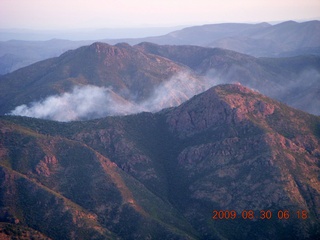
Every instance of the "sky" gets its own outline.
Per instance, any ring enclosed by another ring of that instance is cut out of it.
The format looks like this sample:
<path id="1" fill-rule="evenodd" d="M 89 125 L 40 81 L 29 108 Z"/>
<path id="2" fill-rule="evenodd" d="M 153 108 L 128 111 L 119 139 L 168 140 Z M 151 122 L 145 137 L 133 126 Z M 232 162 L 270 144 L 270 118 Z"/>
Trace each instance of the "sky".
<path id="1" fill-rule="evenodd" d="M 131 28 L 154 27 L 163 27 L 185 25 L 196 25 L 212 23 L 235 22 L 244 22 L 248 23 L 263 22 L 270 22 L 291 20 L 304 21 L 302 20 L 320 19 L 320 0 L 224 0 L 220 1 L 212 0 L 101 0 L 0 0 L 0 28 L 10 29 L 11 28 L 22 28 L 38 30 L 84 29 L 85 28 Z"/>

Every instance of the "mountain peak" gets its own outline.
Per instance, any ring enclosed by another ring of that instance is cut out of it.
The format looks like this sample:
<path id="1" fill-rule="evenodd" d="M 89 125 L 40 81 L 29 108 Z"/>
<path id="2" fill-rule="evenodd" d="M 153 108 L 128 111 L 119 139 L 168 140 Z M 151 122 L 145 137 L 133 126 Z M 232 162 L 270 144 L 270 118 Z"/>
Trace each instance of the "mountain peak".
<path id="1" fill-rule="evenodd" d="M 113 55 L 118 52 L 117 47 L 115 46 L 110 45 L 106 43 L 98 42 L 96 42 L 92 44 L 87 48 L 90 50 L 92 50 L 99 55 L 100 54 L 109 54 Z"/>
<path id="2" fill-rule="evenodd" d="M 291 25 L 299 23 L 298 22 L 291 20 L 287 21 L 286 21 L 279 24 L 277 25 Z"/>
<path id="3" fill-rule="evenodd" d="M 265 96 L 256 91 L 239 84 L 226 84 L 210 88 L 210 89 L 194 97 L 168 113 L 167 121 L 169 124 L 172 131 L 177 132 L 179 136 L 183 138 L 191 136 L 210 129 L 225 125 L 233 126 L 237 128 L 246 125 L 255 125 L 262 129 L 269 130 L 274 127 L 279 129 L 286 128 L 285 124 L 294 124 L 289 121 L 275 122 L 273 126 L 269 125 L 272 118 L 279 117 L 277 114 L 285 109 L 286 113 L 292 116 L 297 116 L 299 111 L 298 111 Z"/>
<path id="4" fill-rule="evenodd" d="M 113 47 L 113 46 L 107 43 L 99 42 L 95 42 L 93 43 L 88 47 L 93 48 L 104 48 Z"/>
<path id="5" fill-rule="evenodd" d="M 279 231 L 293 239 L 317 239 L 319 226 L 319 194 L 320 118 L 288 107 L 240 84 L 226 84 L 211 88 L 177 107 L 154 114 L 144 113 L 122 117 L 112 117 L 86 122 L 59 123 L 29 118 L 8 116 L 0 118 L 0 182 L 4 188 L 0 200 L 5 221 L 27 225 L 30 221 L 38 224 L 36 229 L 51 237 L 61 239 L 66 235 L 79 237 L 86 233 L 85 238 L 108 239 L 100 234 L 117 235 L 123 240 L 136 237 L 162 239 L 233 239 L 236 234 L 242 239 L 250 235 L 268 239 L 277 239 Z M 215 221 L 209 214 L 216 209 L 231 209 L 239 215 L 248 209 L 256 215 L 265 208 L 273 213 L 272 225 L 266 225 L 266 220 L 238 221 Z M 289 212 L 293 219 L 280 221 L 276 214 L 284 209 Z M 296 212 L 304 211 L 306 219 L 294 219 Z M 142 228 L 129 227 L 138 220 Z M 50 218 L 50 224 L 40 225 Z M 225 229 L 234 229 L 233 234 Z M 57 226 L 60 231 L 53 233 Z"/>
<path id="6" fill-rule="evenodd" d="M 219 90 L 229 91 L 241 93 L 252 93 L 255 91 L 253 90 L 248 87 L 244 86 L 240 83 L 235 83 L 233 84 L 222 84 L 215 87 L 214 88 L 214 89 Z"/>

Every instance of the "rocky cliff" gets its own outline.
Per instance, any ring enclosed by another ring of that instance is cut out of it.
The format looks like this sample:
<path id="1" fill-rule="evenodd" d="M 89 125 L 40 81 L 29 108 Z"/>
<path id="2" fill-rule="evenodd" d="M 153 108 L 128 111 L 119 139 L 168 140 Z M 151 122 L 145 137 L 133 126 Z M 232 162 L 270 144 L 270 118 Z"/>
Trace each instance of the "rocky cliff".
<path id="1" fill-rule="evenodd" d="M 112 117 L 84 122 L 61 123 L 22 117 L 1 117 L 1 143 L 1 221 L 36 230 L 53 239 L 60 239 L 62 234 L 68 239 L 85 239 L 89 236 L 99 239 L 111 238 L 130 239 L 245 239 L 253 237 L 261 239 L 315 239 L 320 233 L 319 219 L 320 193 L 319 173 L 320 169 L 320 118 L 315 116 L 296 110 L 240 85 L 220 85 L 196 96 L 179 106 L 156 113 L 144 113 L 122 117 Z M 237 213 L 235 219 L 226 219 L 224 214 L 213 220 L 215 211 Z M 267 210 L 270 218 L 262 218 Z"/>

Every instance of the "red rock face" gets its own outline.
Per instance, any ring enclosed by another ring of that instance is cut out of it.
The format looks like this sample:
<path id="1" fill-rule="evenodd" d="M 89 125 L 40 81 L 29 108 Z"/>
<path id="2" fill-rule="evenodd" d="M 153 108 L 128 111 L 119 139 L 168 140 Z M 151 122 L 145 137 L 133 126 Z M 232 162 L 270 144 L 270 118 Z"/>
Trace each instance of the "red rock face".
<path id="1" fill-rule="evenodd" d="M 253 209 L 268 208 L 275 205 L 280 206 L 290 206 L 294 208 L 313 208 L 314 203 L 308 203 L 303 199 L 310 198 L 314 194 L 318 206 L 320 189 L 318 185 L 319 157 L 319 138 L 315 138 L 313 131 L 302 116 L 292 109 L 286 108 L 279 103 L 267 98 L 240 85 L 229 85 L 227 86 L 219 86 L 193 98 L 167 114 L 167 122 L 173 134 L 177 135 L 181 140 L 193 139 L 203 135 L 207 136 L 202 144 L 188 146 L 181 151 L 177 158 L 179 168 L 190 182 L 188 189 L 191 194 L 191 198 L 214 204 L 223 209 L 234 209 L 239 212 L 243 209 Z M 280 112 L 283 114 L 279 121 L 274 121 Z M 319 211 L 314 209 L 315 213 L 319 215 Z M 290 136 L 288 132 L 296 132 Z M 310 194 L 307 189 L 312 189 Z M 190 208 L 190 214 L 194 211 Z M 310 151 L 306 152 L 307 147 Z"/>
<path id="2" fill-rule="evenodd" d="M 46 176 L 46 177 L 50 176 L 56 167 L 58 163 L 58 161 L 55 156 L 45 156 L 43 160 L 40 160 L 40 161 L 37 165 L 35 169 L 36 173 L 40 175 Z"/>
<path id="3" fill-rule="evenodd" d="M 56 238 L 55 232 L 49 229 L 63 221 L 63 230 L 71 238 L 88 231 L 98 238 L 119 237 L 124 239 L 139 236 L 165 239 L 175 237 L 184 239 L 203 238 L 234 238 L 235 234 L 243 238 L 253 235 L 262 238 L 277 239 L 282 230 L 286 236 L 299 239 L 314 238 L 318 233 L 320 197 L 319 168 L 320 138 L 319 134 L 320 118 L 315 116 L 296 110 L 240 85 L 220 85 L 196 96 L 178 107 L 167 109 L 156 114 L 146 113 L 123 117 L 113 117 L 85 122 L 61 123 L 24 118 L 7 117 L 0 120 L 0 148 L 3 152 L 0 159 L 0 192 L 0 216 L 3 221 L 14 223 L 17 219 L 22 226 L 35 226 L 46 235 Z M 243 210 L 251 210 L 258 214 L 267 209 L 273 213 L 273 220 L 246 220 L 241 219 L 212 221 L 212 210 L 235 210 L 240 217 Z M 279 221 L 277 213 L 286 210 L 290 211 L 290 219 Z M 299 220 L 296 212 L 307 211 L 309 219 Z M 50 227 L 42 224 L 45 218 L 52 220 Z M 132 227 L 136 222 L 143 223 L 141 228 Z"/>

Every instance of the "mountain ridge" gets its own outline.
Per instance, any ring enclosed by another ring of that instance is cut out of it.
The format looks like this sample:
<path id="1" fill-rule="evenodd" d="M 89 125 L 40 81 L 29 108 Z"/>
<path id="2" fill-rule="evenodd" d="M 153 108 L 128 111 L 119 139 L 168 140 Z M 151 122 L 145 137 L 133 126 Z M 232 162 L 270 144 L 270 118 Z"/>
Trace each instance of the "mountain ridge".
<path id="1" fill-rule="evenodd" d="M 319 58 L 315 56 L 305 56 L 281 58 L 256 58 L 252 56 L 228 50 L 216 48 L 205 48 L 197 46 L 183 46 L 158 45 L 151 43 L 140 43 L 134 47 L 150 53 L 159 55 L 188 66 L 198 74 L 214 80 L 217 84 L 238 82 L 253 89 L 255 89 L 271 97 L 286 103 L 292 106 L 314 114 L 319 114 L 316 109 L 319 104 L 317 96 L 319 91 L 318 83 L 320 64 Z M 305 105 L 306 99 L 308 95 L 312 96 L 313 100 L 308 102 L 309 105 Z M 305 94 L 298 94 L 301 90 Z"/>
<path id="2" fill-rule="evenodd" d="M 59 57 L 46 60 L 16 71 L 10 74 L 1 77 L 0 83 L 1 87 L 2 109 L 1 114 L 8 112 L 18 105 L 38 101 L 50 96 L 72 91 L 75 86 L 82 87 L 88 85 L 99 87 L 103 91 L 109 89 L 117 98 L 134 103 L 142 102 L 146 99 L 150 98 L 155 88 L 171 78 L 175 77 L 180 72 L 189 72 L 187 78 L 192 82 L 197 82 L 198 80 L 189 70 L 186 66 L 158 56 L 142 52 L 124 43 L 113 46 L 103 43 L 94 43 L 94 44 L 64 53 Z M 15 99 L 11 95 L 15 91 Z M 24 91 L 20 91 L 23 87 Z"/>
<path id="3" fill-rule="evenodd" d="M 142 111 L 157 111 L 165 107 L 176 106 L 194 95 L 220 83 L 231 83 L 238 82 L 286 103 L 314 114 L 319 114 L 318 102 L 320 58 L 315 56 L 283 58 L 257 58 L 229 50 L 206 48 L 195 46 L 181 46 L 159 45 L 148 43 L 143 43 L 133 46 L 123 43 L 114 46 L 103 43 L 94 44 L 69 51 L 56 58 L 49 59 L 0 77 L 0 100 L 0 114 L 6 114 L 12 111 L 17 114 L 64 120 L 85 119 L 115 114 L 127 114 Z M 74 107 L 79 98 L 88 103 L 85 109 L 79 110 Z M 62 104 L 71 116 L 66 116 L 53 106 L 53 100 L 56 105 Z M 56 112 L 42 114 L 43 109 L 52 109 Z M 100 106 L 96 111 L 90 104 L 95 104 Z M 104 102 L 109 103 L 104 106 L 96 102 Z"/>
<path id="4" fill-rule="evenodd" d="M 110 39 L 86 41 L 73 41 L 54 39 L 47 41 L 38 42 L 22 41 L 14 41 L 0 42 L 0 75 L 8 73 L 41 60 L 58 56 L 69 49 L 73 49 L 99 41 L 111 44 L 115 44 L 121 42 L 126 42 L 132 45 L 142 42 L 152 42 L 157 44 L 178 45 L 199 45 L 205 47 L 216 47 L 229 49 L 258 57 L 283 57 L 305 55 L 320 55 L 319 40 L 319 21 L 315 20 L 300 23 L 291 21 L 284 22 L 279 24 L 271 25 L 267 23 L 249 24 L 234 23 L 214 24 L 209 24 L 201 26 L 194 26 L 175 31 L 165 35 L 153 37 L 142 38 Z M 309 36 L 304 38 L 303 36 Z"/>
<path id="5" fill-rule="evenodd" d="M 133 179 L 123 181 L 132 192 L 133 201 L 138 203 L 144 211 L 162 222 L 178 228 L 178 233 L 169 226 L 162 237 L 175 236 L 199 239 L 234 238 L 245 239 L 250 236 L 266 239 L 270 238 L 279 239 L 295 237 L 299 239 L 313 238 L 320 235 L 319 217 L 320 191 L 319 186 L 320 158 L 320 118 L 294 109 L 240 85 L 219 85 L 195 96 L 177 107 L 166 109 L 156 113 L 142 113 L 134 115 L 102 118 L 95 120 L 65 123 L 21 117 L 1 116 L 1 149 L 8 149 L 10 141 L 14 141 L 17 147 L 16 154 L 24 152 L 25 156 L 35 151 L 36 144 L 29 144 L 25 137 L 14 135 L 12 131 L 19 126 L 27 133 L 31 131 L 37 140 L 39 134 L 48 140 L 41 140 L 42 144 L 51 143 L 50 148 L 56 152 L 56 159 L 63 173 L 67 165 L 60 165 L 65 161 L 63 151 L 68 155 L 68 164 L 84 166 L 81 162 L 87 162 L 87 172 L 91 172 L 92 165 L 95 161 L 88 154 L 92 149 L 108 159 L 123 179 Z M 82 191 L 87 187 L 81 187 L 81 192 L 75 189 L 77 194 L 70 198 L 85 208 L 89 208 L 98 215 L 98 223 L 110 230 L 121 238 L 141 236 L 145 228 L 131 228 L 131 223 L 140 210 L 127 210 L 128 222 L 112 223 L 112 218 L 101 217 L 99 209 L 94 207 L 100 195 Z M 272 220 L 212 220 L 212 210 L 234 210 L 241 216 L 242 210 L 251 209 L 257 214 L 262 210 L 270 209 L 273 214 Z M 63 178 L 51 178 L 57 175 L 52 171 L 52 177 L 37 178 L 43 183 L 61 185 L 64 195 L 71 196 L 69 190 L 63 186 Z M 157 225 L 145 214 L 146 224 L 153 230 L 149 232 L 153 238 L 160 237 Z M 33 154 L 34 166 L 42 166 L 44 161 L 50 169 L 50 164 L 55 162 Z M 2 165 L 5 159 L 15 162 L 20 158 L 4 150 L 0 160 Z M 277 212 L 286 209 L 290 211 L 290 218 L 286 221 L 277 219 Z M 308 210 L 308 219 L 303 221 L 296 216 L 296 211 Z M 74 143 L 74 147 L 68 149 L 68 143 L 58 143 L 65 138 Z M 29 177 L 36 173 L 36 167 L 27 169 Z M 139 197 L 139 189 L 144 189 L 150 193 Z M 119 226 L 125 227 L 127 233 L 121 233 Z M 100 179 L 102 186 L 111 181 Z M 64 145 L 62 152 L 55 147 Z M 163 206 L 155 210 L 154 204 Z M 82 177 L 74 175 L 81 182 Z M 12 130 L 8 131 L 8 123 Z M 54 138 L 57 143 L 52 145 Z M 133 187 L 130 182 L 138 185 Z M 77 159 L 81 155 L 81 161 Z"/>

